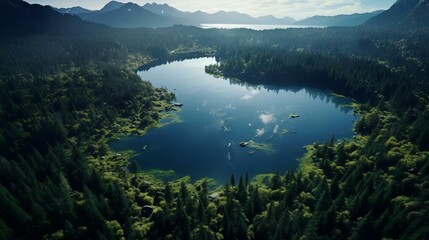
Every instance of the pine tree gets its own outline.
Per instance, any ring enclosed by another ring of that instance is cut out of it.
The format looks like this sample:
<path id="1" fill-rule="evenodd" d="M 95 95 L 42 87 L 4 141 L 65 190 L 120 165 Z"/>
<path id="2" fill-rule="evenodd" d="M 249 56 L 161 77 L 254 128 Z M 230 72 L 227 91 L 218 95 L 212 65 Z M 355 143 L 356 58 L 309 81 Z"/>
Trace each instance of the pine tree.
<path id="1" fill-rule="evenodd" d="M 173 201 L 173 195 L 170 184 L 168 183 L 167 183 L 164 188 L 164 198 L 167 204 L 171 205 Z"/>
<path id="2" fill-rule="evenodd" d="M 132 174 L 134 174 L 134 178 L 133 178 L 134 180 L 134 182 L 137 177 L 137 175 L 139 171 L 139 166 L 137 162 L 138 161 L 133 160 L 129 165 L 129 172 Z"/>
<path id="3" fill-rule="evenodd" d="M 199 199 L 197 210 L 197 221 L 198 221 L 200 225 L 204 225 L 206 221 L 206 216 L 205 209 L 206 207 L 201 199 Z"/>
<path id="4" fill-rule="evenodd" d="M 380 236 L 381 237 L 376 229 L 374 221 L 371 215 L 371 213 L 368 213 L 365 217 L 358 219 L 357 227 L 353 229 L 353 232 L 350 239 L 354 240 L 354 239 L 358 240 L 359 239 L 380 239 Z"/>
<path id="5" fill-rule="evenodd" d="M 232 173 L 230 180 L 230 185 L 234 187 L 235 187 L 235 179 L 233 174 Z"/>
<path id="6" fill-rule="evenodd" d="M 246 202 L 247 198 L 247 190 L 244 182 L 242 176 L 240 176 L 239 184 L 237 194 L 237 200 L 242 204 L 244 204 Z"/>
<path id="7" fill-rule="evenodd" d="M 270 178 L 270 188 L 274 190 L 281 188 L 282 184 L 281 178 L 277 172 L 273 177 Z"/>

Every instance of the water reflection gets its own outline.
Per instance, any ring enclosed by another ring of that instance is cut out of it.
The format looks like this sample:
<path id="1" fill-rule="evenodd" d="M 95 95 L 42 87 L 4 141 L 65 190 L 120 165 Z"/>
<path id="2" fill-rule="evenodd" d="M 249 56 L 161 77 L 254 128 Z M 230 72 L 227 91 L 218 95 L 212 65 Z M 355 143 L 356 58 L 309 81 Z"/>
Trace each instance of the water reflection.
<path id="1" fill-rule="evenodd" d="M 289 92 L 296 93 L 304 91 L 305 93 L 313 99 L 323 101 L 327 103 L 332 103 L 338 108 L 345 113 L 353 111 L 353 108 L 349 106 L 351 101 L 350 99 L 343 97 L 337 96 L 333 96 L 329 90 L 323 90 L 315 88 L 309 87 L 292 85 L 288 86 L 283 86 L 255 84 L 243 81 L 236 79 L 232 79 L 228 78 L 226 79 L 222 79 L 228 81 L 230 85 L 237 85 L 242 86 L 249 90 L 251 94 L 247 94 L 239 99 L 245 100 L 249 100 L 251 99 L 262 90 L 264 90 L 269 93 L 273 92 L 277 94 L 284 92 Z"/>
<path id="2" fill-rule="evenodd" d="M 247 173 L 251 176 L 260 173 L 277 172 L 282 173 L 297 166 L 297 159 L 304 153 L 303 146 L 315 142 L 326 142 L 334 135 L 338 139 L 352 137 L 352 123 L 356 118 L 349 109 L 341 106 L 350 102 L 346 99 L 334 97 L 328 92 L 310 88 L 292 87 L 279 88 L 274 86 L 254 85 L 234 80 L 225 80 L 213 77 L 204 72 L 204 66 L 214 63 L 214 58 L 199 58 L 155 67 L 139 73 L 142 79 L 148 80 L 156 87 L 165 86 L 174 92 L 178 102 L 183 103 L 182 110 L 176 114 L 182 119 L 180 124 L 171 124 L 159 129 L 153 129 L 143 136 L 130 136 L 111 143 L 111 148 L 118 151 L 131 149 L 141 154 L 134 158 L 144 170 L 158 169 L 163 170 L 173 170 L 176 177 L 188 175 L 194 180 L 204 177 L 216 178 L 221 184 L 232 174 L 238 175 Z M 142 146 L 147 146 L 146 150 L 142 150 Z"/>

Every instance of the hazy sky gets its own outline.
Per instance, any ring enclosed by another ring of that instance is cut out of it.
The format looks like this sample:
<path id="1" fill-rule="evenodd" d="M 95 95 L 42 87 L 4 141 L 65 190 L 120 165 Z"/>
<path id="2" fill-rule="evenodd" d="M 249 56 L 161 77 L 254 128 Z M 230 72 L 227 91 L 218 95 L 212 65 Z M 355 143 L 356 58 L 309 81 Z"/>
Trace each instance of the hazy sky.
<path id="1" fill-rule="evenodd" d="M 330 15 L 368 12 L 370 11 L 389 8 L 396 0 L 210 0 L 206 1 L 188 0 L 163 0 L 154 2 L 158 3 L 166 3 L 182 11 L 195 11 L 200 10 L 211 13 L 221 10 L 230 11 L 236 11 L 249 14 L 255 17 L 266 15 L 273 15 L 279 17 L 290 16 L 299 19 L 315 15 Z M 37 3 L 43 5 L 50 5 L 56 7 L 66 7 L 79 6 L 94 10 L 100 8 L 111 0 L 28 0 L 29 3 Z M 142 5 L 149 2 L 153 2 L 149 0 L 133 0 L 132 2 Z M 128 2 L 131 0 L 116 0 L 122 2 Z"/>

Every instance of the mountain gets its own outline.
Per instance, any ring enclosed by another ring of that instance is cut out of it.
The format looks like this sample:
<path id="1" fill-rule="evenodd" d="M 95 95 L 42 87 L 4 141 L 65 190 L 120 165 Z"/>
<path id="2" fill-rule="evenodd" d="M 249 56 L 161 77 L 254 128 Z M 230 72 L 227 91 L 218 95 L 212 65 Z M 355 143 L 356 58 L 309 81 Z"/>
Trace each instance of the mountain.
<path id="1" fill-rule="evenodd" d="M 79 7 L 65 8 L 52 8 L 55 10 L 61 13 L 66 14 L 76 15 L 81 14 L 86 14 L 92 12 L 91 10 L 83 8 L 78 6 Z"/>
<path id="2" fill-rule="evenodd" d="M 284 24 L 287 25 L 292 24 L 296 22 L 296 20 L 290 17 L 278 18 L 275 17 L 271 15 L 266 15 L 268 16 L 263 16 L 256 18 L 256 22 L 259 24 L 276 24 L 280 25 Z"/>
<path id="3" fill-rule="evenodd" d="M 219 11 L 215 13 L 211 14 L 202 11 L 198 11 L 187 15 L 185 18 L 195 23 L 202 24 L 290 24 L 296 21 L 294 19 L 289 17 L 281 18 L 277 18 L 271 15 L 267 16 L 263 16 L 258 18 L 255 18 L 249 15 L 233 11 Z"/>
<path id="4" fill-rule="evenodd" d="M 401 26 L 419 26 L 426 27 L 427 23 L 429 20 L 429 0 L 398 0 L 391 8 L 378 15 L 370 19 L 366 23 L 366 25 L 384 27 Z"/>
<path id="5" fill-rule="evenodd" d="M 6 1 L 0 1 L 0 33 L 7 35 L 19 35 L 42 34 L 53 34 L 57 35 L 64 34 L 72 34 L 77 31 L 82 32 L 92 32 L 95 25 L 82 21 L 79 17 L 66 14 L 66 15 L 53 10 L 50 6 L 43 6 L 36 4 L 31 5 L 21 0 L 10 0 Z M 105 29 L 101 26 L 97 26 L 97 29 Z"/>
<path id="6" fill-rule="evenodd" d="M 103 8 L 98 11 L 100 13 L 104 13 L 112 11 L 118 9 L 126 4 L 120 2 L 114 1 L 110 1 L 110 2 L 106 4 Z"/>
<path id="7" fill-rule="evenodd" d="M 158 27 L 169 26 L 177 24 L 189 25 L 210 24 L 272 24 L 277 25 L 286 24 L 286 25 L 294 23 L 296 20 L 290 17 L 278 18 L 271 15 L 255 18 L 249 15 L 233 11 L 220 11 L 212 14 L 201 11 L 197 11 L 192 13 L 181 11 L 167 4 L 148 3 L 140 7 L 147 12 L 141 11 L 136 4 L 128 3 L 127 4 L 115 1 L 111 1 L 98 11 L 93 11 L 79 7 L 55 9 L 58 12 L 76 15 L 85 20 L 93 22 L 105 24 L 114 27 L 134 28 L 137 27 Z M 120 9 L 126 5 L 131 6 L 132 14 Z M 154 13 L 149 14 L 148 12 Z M 119 10 L 119 12 L 114 11 Z"/>
<path id="8" fill-rule="evenodd" d="M 233 11 L 231 12 L 221 11 L 211 14 L 205 12 L 199 11 L 187 15 L 187 19 L 197 23 L 204 24 L 246 24 L 250 23 L 254 21 L 254 18 L 249 15 L 240 13 Z"/>
<path id="9" fill-rule="evenodd" d="M 201 11 L 192 12 L 184 12 L 177 9 L 167 4 L 148 3 L 142 7 L 147 10 L 162 16 L 167 16 L 169 17 L 187 20 L 189 23 L 198 24 L 291 24 L 297 20 L 289 17 L 277 18 L 271 15 L 255 18 L 249 15 L 233 11 L 220 11 L 212 14 Z"/>
<path id="10" fill-rule="evenodd" d="M 359 13 L 347 15 L 325 16 L 315 16 L 296 22 L 295 25 L 316 26 L 356 26 L 360 25 L 364 23 L 369 19 L 373 17 L 378 15 L 384 11 L 381 10 L 368 13 Z"/>
<path id="11" fill-rule="evenodd" d="M 148 3 L 143 6 L 142 7 L 142 8 L 162 16 L 166 16 L 176 18 L 185 18 L 191 12 L 183 12 L 175 8 L 170 6 L 167 4 Z"/>
<path id="12" fill-rule="evenodd" d="M 104 6 L 104 7 L 99 10 L 95 11 L 92 11 L 80 13 L 76 14 L 83 19 L 87 20 L 93 18 L 98 15 L 101 14 L 105 13 L 118 9 L 126 4 L 119 2 L 115 1 L 111 1 Z"/>
<path id="13" fill-rule="evenodd" d="M 175 25 L 181 23 L 177 19 L 173 19 L 168 17 L 162 16 L 159 15 L 144 9 L 138 5 L 133 3 L 128 3 L 116 9 L 106 12 L 104 8 L 92 16 L 85 19 L 92 22 L 108 25 L 112 27 L 119 28 L 128 28 L 151 27 L 163 27 Z"/>

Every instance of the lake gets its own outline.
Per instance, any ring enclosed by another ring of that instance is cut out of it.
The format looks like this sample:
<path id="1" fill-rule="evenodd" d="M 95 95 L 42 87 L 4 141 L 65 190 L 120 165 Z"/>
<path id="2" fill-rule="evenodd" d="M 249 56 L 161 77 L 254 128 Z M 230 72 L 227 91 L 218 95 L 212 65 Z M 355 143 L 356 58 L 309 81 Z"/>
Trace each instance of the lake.
<path id="1" fill-rule="evenodd" d="M 138 73 L 143 80 L 148 80 L 156 87 L 166 87 L 176 94 L 176 102 L 184 103 L 179 112 L 172 112 L 172 119 L 162 119 L 160 123 L 163 127 L 150 129 L 144 136 L 129 136 L 111 142 L 110 147 L 116 151 L 133 150 L 140 154 L 131 160 L 136 160 L 142 170 L 173 170 L 175 174 L 168 179 L 189 176 L 194 181 L 204 177 L 214 178 L 220 184 L 224 184 L 231 174 L 255 176 L 257 174 L 276 172 L 280 174 L 297 168 L 299 159 L 305 152 L 303 146 L 317 142 L 323 143 L 329 141 L 334 134 L 336 139 L 351 138 L 353 135 L 352 126 L 357 117 L 353 113 L 353 109 L 343 106 L 351 102 L 347 99 L 333 96 L 330 92 L 308 88 L 281 88 L 273 86 L 251 85 L 235 80 L 216 78 L 205 73 L 204 66 L 216 63 L 214 58 L 200 58 L 162 65 Z M 177 121 L 180 117 L 180 123 L 165 124 L 173 119 Z M 240 146 L 241 142 L 246 142 L 247 146 Z M 292 118 L 292 114 L 296 114 L 300 117 Z"/>
<path id="2" fill-rule="evenodd" d="M 301 28 L 324 28 L 324 26 L 313 26 L 293 25 L 279 25 L 259 24 L 200 24 L 203 29 L 217 28 L 220 29 L 234 29 L 243 28 L 257 30 L 267 30 L 280 29 Z"/>

